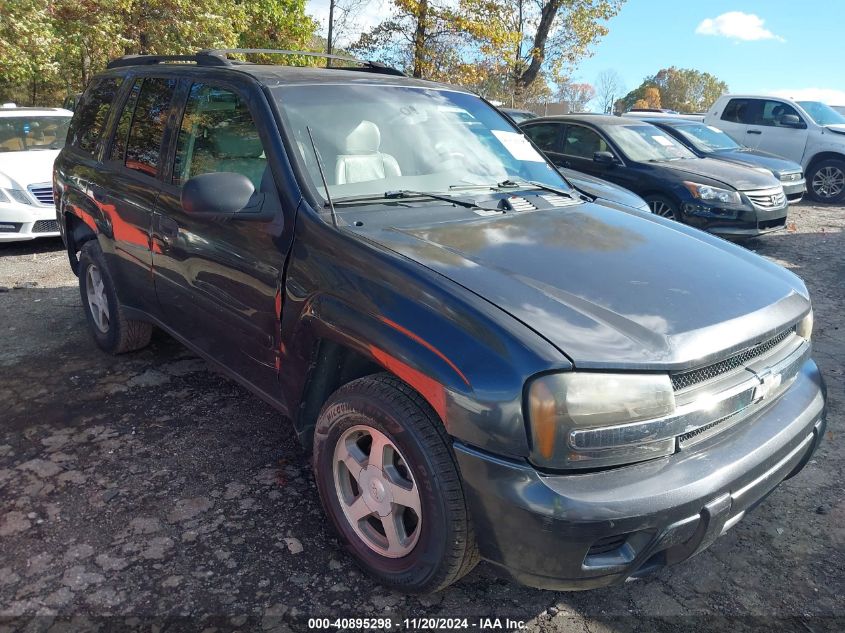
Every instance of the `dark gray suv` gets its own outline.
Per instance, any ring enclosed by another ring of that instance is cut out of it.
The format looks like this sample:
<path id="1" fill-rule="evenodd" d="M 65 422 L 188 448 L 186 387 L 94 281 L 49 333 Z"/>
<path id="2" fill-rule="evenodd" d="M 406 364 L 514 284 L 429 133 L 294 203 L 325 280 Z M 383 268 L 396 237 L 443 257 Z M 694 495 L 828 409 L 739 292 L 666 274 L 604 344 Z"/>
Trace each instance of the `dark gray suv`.
<path id="1" fill-rule="evenodd" d="M 580 590 L 608 585 L 684 560 L 707 546 L 809 459 L 824 434 L 823 380 L 810 356 L 812 310 L 805 285 L 793 273 L 716 237 L 626 205 L 606 203 L 575 191 L 507 118 L 478 97 L 459 88 L 408 78 L 391 69 L 365 62 L 325 69 L 250 64 L 229 59 L 229 51 L 204 51 L 192 56 L 122 58 L 92 80 L 75 112 L 66 146 L 55 163 L 54 187 L 57 215 L 94 342 L 112 354 L 139 349 L 158 326 L 277 409 L 313 456 L 315 479 L 329 522 L 353 557 L 376 579 L 403 592 L 433 592 L 461 578 L 482 557 L 527 585 Z"/>

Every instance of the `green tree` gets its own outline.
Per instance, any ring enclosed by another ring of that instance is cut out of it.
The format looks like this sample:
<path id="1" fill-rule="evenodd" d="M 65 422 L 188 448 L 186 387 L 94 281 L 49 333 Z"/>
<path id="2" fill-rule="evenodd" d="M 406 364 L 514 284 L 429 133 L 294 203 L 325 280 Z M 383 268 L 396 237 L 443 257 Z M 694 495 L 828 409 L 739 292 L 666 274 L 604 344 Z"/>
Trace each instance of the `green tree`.
<path id="1" fill-rule="evenodd" d="M 630 92 L 618 102 L 619 109 L 623 111 L 629 109 L 640 100 L 649 101 L 646 92 L 650 87 L 658 90 L 660 106 L 682 112 L 701 112 L 709 108 L 718 97 L 728 91 L 728 85 L 711 74 L 691 69 L 682 69 L 670 67 L 646 78 L 639 87 Z"/>

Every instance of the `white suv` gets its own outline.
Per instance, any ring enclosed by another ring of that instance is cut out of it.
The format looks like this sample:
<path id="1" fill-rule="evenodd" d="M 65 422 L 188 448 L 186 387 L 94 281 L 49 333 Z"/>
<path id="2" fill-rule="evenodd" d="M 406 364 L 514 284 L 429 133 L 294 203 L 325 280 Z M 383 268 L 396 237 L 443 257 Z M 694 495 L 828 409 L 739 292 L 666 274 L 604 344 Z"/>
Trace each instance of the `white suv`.
<path id="1" fill-rule="evenodd" d="M 845 200 L 845 117 L 823 103 L 814 101 L 795 101 L 783 98 L 746 95 L 724 95 L 706 112 L 705 123 L 723 130 L 740 144 L 773 153 L 801 164 L 806 175 L 809 195 L 819 202 L 841 203 Z"/>
<path id="2" fill-rule="evenodd" d="M 72 111 L 55 108 L 34 108 L 16 107 L 12 104 L 4 104 L 0 109 L 0 242 L 28 240 L 40 237 L 59 236 L 53 199 L 52 174 L 53 162 L 64 145 Z"/>

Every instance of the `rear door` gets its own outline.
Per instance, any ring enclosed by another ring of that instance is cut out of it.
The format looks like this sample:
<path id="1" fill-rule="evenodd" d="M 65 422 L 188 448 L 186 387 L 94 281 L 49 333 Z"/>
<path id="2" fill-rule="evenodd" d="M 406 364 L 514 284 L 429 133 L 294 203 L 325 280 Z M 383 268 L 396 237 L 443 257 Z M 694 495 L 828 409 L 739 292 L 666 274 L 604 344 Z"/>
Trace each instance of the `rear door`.
<path id="1" fill-rule="evenodd" d="M 186 81 L 180 93 L 183 106 L 174 122 L 174 137 L 167 180 L 158 202 L 153 231 L 153 261 L 156 293 L 168 325 L 184 340 L 271 397 L 278 398 L 278 377 L 282 354 L 280 332 L 283 269 L 292 237 L 295 208 L 283 208 L 267 149 L 278 143 L 278 134 L 261 90 L 236 80 L 208 80 Z M 213 220 L 184 212 L 180 202 L 182 187 L 193 176 L 216 172 L 236 172 L 248 177 L 264 200 L 264 210 L 272 213 L 269 220 Z"/>
<path id="2" fill-rule="evenodd" d="M 151 233 L 153 212 L 161 184 L 159 177 L 166 122 L 171 113 L 176 84 L 172 77 L 129 77 L 129 85 L 123 95 L 122 107 L 115 121 L 111 142 L 105 149 L 101 174 L 93 180 L 91 190 L 109 227 L 112 239 L 112 249 L 108 254 L 111 272 L 117 277 L 116 284 L 118 294 L 122 304 L 155 314 L 157 308 L 152 281 Z"/>
<path id="3" fill-rule="evenodd" d="M 759 119 L 759 113 L 762 107 L 762 103 L 759 99 L 733 98 L 728 101 L 715 124 L 718 128 L 723 130 L 738 143 L 750 147 L 757 147 L 762 134 L 761 128 L 756 124 Z"/>

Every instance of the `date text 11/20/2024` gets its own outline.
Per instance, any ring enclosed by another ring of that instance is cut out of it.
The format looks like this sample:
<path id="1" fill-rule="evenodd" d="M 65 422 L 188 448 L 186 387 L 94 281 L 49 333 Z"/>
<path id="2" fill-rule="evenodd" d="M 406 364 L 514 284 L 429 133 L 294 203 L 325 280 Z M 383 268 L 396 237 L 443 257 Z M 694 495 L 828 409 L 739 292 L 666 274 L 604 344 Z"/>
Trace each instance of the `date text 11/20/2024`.
<path id="1" fill-rule="evenodd" d="M 468 618 L 420 617 L 396 619 L 388 617 L 381 618 L 308 618 L 308 630 L 386 630 L 413 631 L 417 630 L 430 631 L 461 630 L 495 630 L 510 631 L 523 629 L 525 625 L 524 620 L 515 620 L 508 618 L 488 617 Z"/>

